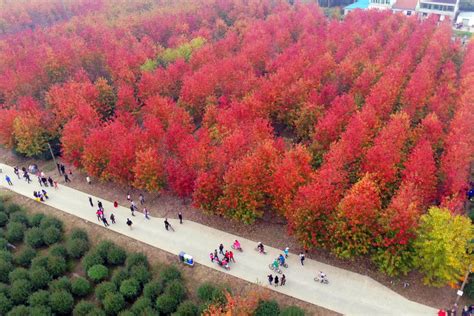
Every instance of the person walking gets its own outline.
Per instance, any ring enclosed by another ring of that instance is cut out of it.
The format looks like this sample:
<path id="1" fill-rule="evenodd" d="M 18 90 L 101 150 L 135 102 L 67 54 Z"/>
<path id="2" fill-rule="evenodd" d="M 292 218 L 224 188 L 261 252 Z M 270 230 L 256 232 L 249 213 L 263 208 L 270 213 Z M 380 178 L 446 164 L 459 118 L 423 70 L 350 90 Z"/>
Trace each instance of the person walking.
<path id="1" fill-rule="evenodd" d="M 301 251 L 299 255 L 301 264 L 302 265 L 304 266 L 305 254 L 302 252 Z"/>
<path id="2" fill-rule="evenodd" d="M 219 245 L 219 250 L 220 254 L 225 255 L 224 252 L 224 247 L 222 243 Z"/>
<path id="3" fill-rule="evenodd" d="M 230 260 L 233 261 L 235 263 L 234 255 L 232 251 L 230 251 L 229 254 L 229 262 Z"/>
<path id="4" fill-rule="evenodd" d="M 5 177 L 7 183 L 11 186 L 13 186 L 13 184 L 10 177 L 7 175 Z"/>
<path id="5" fill-rule="evenodd" d="M 274 279 L 274 283 L 277 288 L 279 281 L 278 275 L 276 275 Z"/>
<path id="6" fill-rule="evenodd" d="M 89 196 L 89 202 L 92 208 L 93 207 L 94 207 L 93 201 L 91 196 L 90 198 Z"/>
<path id="7" fill-rule="evenodd" d="M 266 277 L 268 277 L 269 284 L 272 285 L 274 279 L 273 278 L 272 274 L 270 274 Z"/>
<path id="8" fill-rule="evenodd" d="M 113 204 L 115 209 L 116 208 L 118 207 L 118 202 L 116 201 L 115 200 Z"/>
<path id="9" fill-rule="evenodd" d="M 86 176 L 86 181 L 90 186 L 91 184 L 91 180 L 89 176 Z"/>
<path id="10" fill-rule="evenodd" d="M 183 224 L 183 217 L 181 211 L 178 212 L 178 217 L 180 221 L 180 224 Z"/>
<path id="11" fill-rule="evenodd" d="M 280 285 L 283 286 L 284 286 L 286 282 L 286 278 L 285 274 L 283 274 L 280 281 Z"/>
<path id="12" fill-rule="evenodd" d="M 28 173 L 28 172 L 25 171 L 24 175 L 25 179 L 29 185 L 30 181 L 31 183 L 31 179 Z"/>
<path id="13" fill-rule="evenodd" d="M 102 221 L 105 227 L 108 227 L 109 225 L 109 224 L 105 216 L 103 214 L 102 219 Z"/>
<path id="14" fill-rule="evenodd" d="M 138 208 L 135 202 L 135 201 L 132 200 L 131 202 L 131 206 L 133 207 L 135 211 L 139 209 Z"/>
<path id="15" fill-rule="evenodd" d="M 131 220 L 128 218 L 127 219 L 126 223 L 129 227 L 131 231 L 132 229 L 132 224 L 133 224 Z"/>
<path id="16" fill-rule="evenodd" d="M 134 212 L 135 210 L 132 204 L 130 207 L 132 217 L 133 216 L 135 216 Z"/>
<path id="17" fill-rule="evenodd" d="M 103 210 L 103 206 L 102 202 L 98 200 L 98 205 L 99 209 Z"/>
<path id="18" fill-rule="evenodd" d="M 210 256 L 210 259 L 213 264 L 214 258 L 214 256 L 212 252 L 211 252 L 209 256 Z"/>
<path id="19" fill-rule="evenodd" d="M 69 177 L 65 172 L 64 175 L 65 183 L 71 182 L 70 178 Z"/>
<path id="20" fill-rule="evenodd" d="M 150 218 L 149 217 L 149 213 L 146 207 L 143 209 L 143 211 L 145 218 L 149 220 Z"/>
<path id="21" fill-rule="evenodd" d="M 22 180 L 21 179 L 21 178 L 19 174 L 19 169 L 16 165 L 14 168 L 14 173 L 17 175 L 18 179 Z"/>
<path id="22" fill-rule="evenodd" d="M 45 177 L 41 177 L 41 181 L 42 180 L 44 186 L 47 187 L 48 187 L 47 178 Z"/>
<path id="23" fill-rule="evenodd" d="M 215 249 L 214 254 L 214 258 L 217 259 L 218 259 L 218 253 L 217 249 Z"/>
<path id="24" fill-rule="evenodd" d="M 110 219 L 113 225 L 114 224 L 117 223 L 115 221 L 115 217 L 113 213 L 110 215 Z"/>
<path id="25" fill-rule="evenodd" d="M 99 222 L 102 220 L 103 214 L 102 210 L 100 209 L 99 208 L 96 212 L 96 216 L 97 216 Z"/>
<path id="26" fill-rule="evenodd" d="M 65 166 L 62 164 L 60 165 L 61 173 L 65 175 L 66 174 L 65 170 Z"/>
<path id="27" fill-rule="evenodd" d="M 54 182 L 52 178 L 50 177 L 49 176 L 47 180 L 49 183 L 51 188 L 52 187 L 54 186 Z"/>
<path id="28" fill-rule="evenodd" d="M 54 188 L 57 189 L 58 189 L 58 185 L 57 181 L 54 181 Z"/>
<path id="29" fill-rule="evenodd" d="M 131 196 L 129 192 L 127 194 L 127 199 L 130 203 L 131 201 Z"/>
<path id="30" fill-rule="evenodd" d="M 38 177 L 38 181 L 41 187 L 43 186 L 41 177 L 39 175 Z"/>
<path id="31" fill-rule="evenodd" d="M 165 227 L 165 228 L 168 232 L 170 226 L 171 226 L 166 217 L 164 221 Z"/>
<path id="32" fill-rule="evenodd" d="M 145 200 L 143 195 L 141 192 L 139 196 L 139 200 L 142 206 L 143 205 L 145 204 Z"/>
<path id="33" fill-rule="evenodd" d="M 58 171 L 61 176 L 62 172 L 61 174 L 61 168 L 60 163 L 56 163 Z"/>

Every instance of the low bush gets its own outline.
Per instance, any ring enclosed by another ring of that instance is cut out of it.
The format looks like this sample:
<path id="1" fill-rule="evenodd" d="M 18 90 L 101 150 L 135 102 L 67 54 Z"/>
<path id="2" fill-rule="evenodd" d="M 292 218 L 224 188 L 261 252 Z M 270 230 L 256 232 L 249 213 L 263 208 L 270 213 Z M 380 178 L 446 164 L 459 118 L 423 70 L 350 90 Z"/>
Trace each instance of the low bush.
<path id="1" fill-rule="evenodd" d="M 19 305 L 27 302 L 28 299 L 31 293 L 33 288 L 31 282 L 28 280 L 22 279 L 16 281 L 11 284 L 10 291 L 10 297 L 12 301 L 15 305 Z"/>
<path id="2" fill-rule="evenodd" d="M 89 251 L 83 258 L 81 262 L 83 267 L 85 271 L 87 271 L 93 266 L 99 264 L 103 264 L 104 262 L 104 260 L 99 254 L 92 250 L 93 251 Z"/>
<path id="3" fill-rule="evenodd" d="M 20 223 L 15 222 L 11 222 L 7 224 L 7 230 L 5 236 L 8 242 L 13 243 L 18 243 L 22 241 L 24 237 L 25 227 L 25 226 Z"/>
<path id="4" fill-rule="evenodd" d="M 5 208 L 4 212 L 10 215 L 16 212 L 23 212 L 23 208 L 19 205 L 15 203 L 9 203 Z"/>
<path id="5" fill-rule="evenodd" d="M 75 238 L 73 239 L 69 239 L 66 243 L 66 247 L 68 255 L 72 258 L 77 259 L 81 258 L 88 250 L 89 248 L 89 242 L 86 240 L 79 238 Z"/>
<path id="6" fill-rule="evenodd" d="M 464 291 L 469 298 L 474 299 L 474 273 L 471 273 L 468 278 L 468 282 L 465 287 Z"/>
<path id="7" fill-rule="evenodd" d="M 65 259 L 62 257 L 54 256 L 51 255 L 47 256 L 47 269 L 51 276 L 54 278 L 62 276 L 66 271 L 67 269 L 67 265 Z"/>
<path id="8" fill-rule="evenodd" d="M 280 311 L 280 310 L 279 306 L 277 302 L 273 300 L 267 301 L 262 301 L 264 300 L 260 301 L 254 315 L 258 316 L 279 315 Z"/>
<path id="9" fill-rule="evenodd" d="M 26 227 L 28 227 L 29 223 L 29 221 L 27 215 L 23 212 L 16 212 L 11 214 L 10 215 L 10 222 L 16 222 L 22 224 Z"/>
<path id="10" fill-rule="evenodd" d="M 88 276 L 93 282 L 98 283 L 104 280 L 108 277 L 109 272 L 107 267 L 101 264 L 97 264 L 88 269 L 87 274 Z"/>
<path id="11" fill-rule="evenodd" d="M 111 241 L 109 240 L 101 240 L 95 247 L 95 251 L 106 261 L 109 250 L 117 246 Z"/>
<path id="12" fill-rule="evenodd" d="M 178 268 L 174 266 L 167 266 L 160 271 L 160 279 L 165 285 L 170 282 L 174 280 L 180 280 L 182 279 L 182 275 Z"/>
<path id="13" fill-rule="evenodd" d="M 33 259 L 31 263 L 31 268 L 33 268 L 42 267 L 46 269 L 48 264 L 48 256 L 41 255 L 43 256 L 38 256 Z"/>
<path id="14" fill-rule="evenodd" d="M 49 283 L 49 289 L 51 292 L 55 292 L 62 291 L 71 292 L 72 285 L 70 280 L 68 277 L 64 276 L 60 278 L 54 280 Z"/>
<path id="15" fill-rule="evenodd" d="M 8 276 L 10 284 L 12 284 L 14 281 L 22 279 L 29 280 L 29 275 L 28 270 L 24 269 L 26 268 L 19 267 L 10 272 Z"/>
<path id="16" fill-rule="evenodd" d="M 8 242 L 5 238 L 1 237 L 0 238 L 0 250 L 7 250 L 8 248 Z"/>
<path id="17" fill-rule="evenodd" d="M 53 312 L 54 312 L 61 315 L 66 315 L 71 313 L 73 309 L 74 305 L 74 299 L 70 293 L 66 291 L 59 291 L 51 293 L 50 297 L 49 304 Z"/>
<path id="18" fill-rule="evenodd" d="M 57 244 L 49 248 L 49 255 L 54 256 L 61 257 L 65 259 L 69 258 L 68 257 L 68 254 L 65 246 L 61 244 Z"/>
<path id="19" fill-rule="evenodd" d="M 148 260 L 145 254 L 141 253 L 129 253 L 127 256 L 125 264 L 127 269 L 131 269 L 131 267 L 138 265 L 143 265 L 148 268 L 149 268 L 149 265 Z"/>
<path id="20" fill-rule="evenodd" d="M 117 315 L 120 316 L 135 316 L 135 314 L 129 310 L 123 310 Z"/>
<path id="21" fill-rule="evenodd" d="M 108 293 L 103 301 L 103 307 L 105 312 L 110 315 L 115 315 L 119 313 L 120 311 L 124 309 L 125 305 L 125 301 L 123 296 L 119 293 Z"/>
<path id="22" fill-rule="evenodd" d="M 69 237 L 71 239 L 81 239 L 85 241 L 89 242 L 89 240 L 87 232 L 84 230 L 79 228 L 75 228 L 70 232 Z"/>
<path id="23" fill-rule="evenodd" d="M 36 256 L 37 253 L 36 250 L 29 246 L 26 246 L 16 254 L 14 258 L 14 262 L 18 265 L 26 268 L 30 266 L 31 262 Z"/>
<path id="24" fill-rule="evenodd" d="M 13 303 L 11 301 L 5 294 L 1 293 L 0 294 L 0 315 L 6 315 L 12 308 L 13 307 Z"/>
<path id="25" fill-rule="evenodd" d="M 105 313 L 94 304 L 92 302 L 86 301 L 80 301 L 75 307 L 73 311 L 73 316 L 105 316 Z"/>
<path id="26" fill-rule="evenodd" d="M 0 283 L 0 294 L 4 294 L 4 295 L 8 296 L 9 291 L 9 287 L 8 285 L 4 283 Z"/>
<path id="27" fill-rule="evenodd" d="M 35 249 L 43 247 L 45 245 L 43 237 L 43 230 L 37 227 L 33 227 L 33 228 L 27 230 L 25 236 L 25 240 L 26 244 Z"/>
<path id="28" fill-rule="evenodd" d="M 180 280 L 174 280 L 169 283 L 166 287 L 165 294 L 166 294 L 174 298 L 180 303 L 185 299 L 186 295 L 186 289 L 183 284 Z"/>
<path id="29" fill-rule="evenodd" d="M 135 279 L 131 278 L 131 279 L 124 280 L 120 286 L 120 290 L 119 288 L 120 293 L 124 296 L 124 298 L 128 300 L 132 300 L 139 296 L 140 292 L 140 283 Z"/>
<path id="30" fill-rule="evenodd" d="M 8 316 L 21 316 L 30 315 L 31 309 L 28 307 L 24 305 L 14 306 L 7 315 Z"/>
<path id="31" fill-rule="evenodd" d="M 119 268 L 115 270 L 112 275 L 111 280 L 117 287 L 118 288 L 119 288 L 122 282 L 130 277 L 130 275 L 128 271 L 124 268 Z"/>
<path id="32" fill-rule="evenodd" d="M 62 236 L 62 232 L 57 228 L 53 226 L 50 226 L 45 229 L 43 233 L 43 237 L 44 241 L 48 246 L 53 244 L 56 243 L 61 240 Z"/>
<path id="33" fill-rule="evenodd" d="M 91 291 L 91 286 L 90 282 L 86 279 L 82 277 L 78 277 L 73 280 L 71 286 L 71 290 L 74 295 L 80 297 L 84 297 L 88 295 Z"/>
<path id="34" fill-rule="evenodd" d="M 153 280 L 145 285 L 143 290 L 144 296 L 152 301 L 155 301 L 157 297 L 163 293 L 164 291 L 164 287 L 163 282 L 162 282 L 158 280 Z"/>
<path id="35" fill-rule="evenodd" d="M 145 297 L 140 297 L 135 301 L 130 309 L 135 315 L 142 315 L 143 312 L 147 309 L 151 308 L 152 306 L 152 301 L 149 299 Z"/>
<path id="36" fill-rule="evenodd" d="M 8 223 L 9 219 L 7 214 L 3 212 L 0 212 L 0 227 L 4 227 Z"/>
<path id="37" fill-rule="evenodd" d="M 63 230 L 63 225 L 62 221 L 61 221 L 55 217 L 50 216 L 46 216 L 41 220 L 40 224 L 40 228 L 44 230 L 45 230 L 49 227 L 55 227 L 62 232 Z"/>
<path id="38" fill-rule="evenodd" d="M 131 267 L 129 272 L 131 277 L 135 278 L 141 285 L 143 285 L 150 281 L 152 275 L 148 268 L 143 265 L 135 265 Z"/>
<path id="39" fill-rule="evenodd" d="M 28 219 L 29 221 L 29 226 L 32 227 L 39 227 L 41 223 L 41 222 L 45 216 L 45 215 L 41 213 L 37 213 L 37 214 L 30 215 Z"/>
<path id="40" fill-rule="evenodd" d="M 122 265 L 125 261 L 127 257 L 127 255 L 124 249 L 120 247 L 115 245 L 108 250 L 106 260 L 108 264 L 113 265 Z"/>
<path id="41" fill-rule="evenodd" d="M 162 314 L 168 315 L 176 311 L 177 307 L 178 307 L 179 303 L 175 298 L 169 295 L 165 294 L 159 296 L 156 301 L 156 308 L 159 313 Z"/>
<path id="42" fill-rule="evenodd" d="M 206 282 L 201 285 L 197 290 L 197 295 L 200 300 L 205 303 L 214 303 L 219 304 L 221 305 L 226 303 L 226 298 L 224 292 L 221 287 L 216 286 L 210 283 Z"/>
<path id="43" fill-rule="evenodd" d="M 49 273 L 45 268 L 39 266 L 34 268 L 30 268 L 29 272 L 29 276 L 31 281 L 32 287 L 36 290 L 41 289 L 46 287 L 51 280 L 52 279 Z"/>
<path id="44" fill-rule="evenodd" d="M 10 272 L 14 269 L 14 267 L 10 261 L 7 261 L 3 259 L 0 259 L 0 282 L 2 282 L 6 283 L 9 281 L 8 276 Z"/>
<path id="45" fill-rule="evenodd" d="M 107 293 L 115 293 L 117 292 L 117 288 L 115 284 L 111 282 L 105 281 L 107 282 L 103 282 L 97 285 L 94 292 L 95 296 L 99 301 L 103 301 Z"/>
<path id="46" fill-rule="evenodd" d="M 188 300 L 181 303 L 178 307 L 176 313 L 172 314 L 175 316 L 199 316 L 199 310 L 197 306 L 191 301 Z"/>
<path id="47" fill-rule="evenodd" d="M 281 316 L 305 316 L 305 314 L 304 310 L 296 306 L 290 306 L 281 310 L 280 315 Z"/>
<path id="48" fill-rule="evenodd" d="M 47 306 L 49 303 L 50 292 L 44 290 L 40 290 L 31 294 L 31 295 L 28 299 L 28 304 L 33 307 L 36 306 Z"/>

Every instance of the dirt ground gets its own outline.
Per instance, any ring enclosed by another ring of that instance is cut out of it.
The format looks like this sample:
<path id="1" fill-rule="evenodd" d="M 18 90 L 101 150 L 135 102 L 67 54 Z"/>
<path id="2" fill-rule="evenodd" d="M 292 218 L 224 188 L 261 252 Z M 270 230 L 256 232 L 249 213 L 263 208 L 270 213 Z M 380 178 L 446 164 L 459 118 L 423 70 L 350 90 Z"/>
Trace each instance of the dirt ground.
<path id="1" fill-rule="evenodd" d="M 285 219 L 273 216 L 266 216 L 252 225 L 245 225 L 219 216 L 207 214 L 191 206 L 189 201 L 184 201 L 167 193 L 150 195 L 144 192 L 147 207 L 151 215 L 172 218 L 177 217 L 178 210 L 183 213 L 184 220 L 188 219 L 238 235 L 253 240 L 262 242 L 273 247 L 283 249 L 288 246 L 293 253 L 298 253 L 301 249 L 296 240 L 287 234 Z M 353 260 L 340 260 L 326 250 L 318 249 L 308 251 L 307 257 L 331 265 L 369 276 L 409 299 L 426 305 L 438 308 L 450 308 L 456 299 L 456 290 L 449 287 L 437 288 L 425 286 L 419 273 L 413 272 L 403 278 L 391 278 L 379 272 L 373 264 L 367 258 L 360 258 Z M 139 191 L 132 188 L 120 186 L 114 183 L 106 182 L 100 182 L 96 179 L 92 179 L 92 185 L 87 184 L 84 174 L 70 166 L 66 165 L 66 170 L 71 169 L 73 174 L 69 186 L 77 189 L 111 201 L 116 201 L 125 206 L 129 205 L 125 197 L 129 191 L 133 199 L 138 200 Z M 58 181 L 59 185 L 64 184 L 64 178 L 60 177 L 55 165 L 51 160 L 47 162 L 28 159 L 22 159 L 13 155 L 10 151 L 0 148 L 0 161 L 11 165 L 26 166 L 35 162 L 43 171 Z M 232 277 L 234 284 L 241 284 L 243 290 L 247 289 L 250 284 Z M 459 307 L 468 303 L 467 298 L 460 298 Z M 403 289 L 403 282 L 408 282 L 410 286 Z M 148 246 L 138 243 L 140 249 Z M 223 277 L 223 273 L 218 273 L 218 277 Z M 165 253 L 157 257 L 165 257 Z M 209 270 L 203 266 L 199 268 Z M 314 315 L 320 315 L 316 311 Z"/>
<path id="2" fill-rule="evenodd" d="M 167 252 L 132 239 L 97 225 L 92 225 L 84 220 L 58 210 L 44 204 L 38 204 L 33 200 L 5 190 L 1 188 L 0 192 L 11 197 L 10 201 L 18 204 L 24 206 L 28 213 L 42 213 L 51 215 L 56 217 L 64 222 L 66 234 L 73 228 L 82 228 L 87 232 L 93 246 L 102 240 L 110 240 L 130 251 L 145 253 L 148 257 L 150 263 L 155 272 L 164 264 L 177 264 L 177 266 L 183 273 L 188 291 L 191 299 L 196 299 L 196 293 L 198 286 L 204 282 L 209 282 L 223 285 L 231 289 L 232 294 L 244 296 L 250 293 L 261 292 L 264 296 L 275 300 L 282 306 L 296 305 L 304 309 L 309 315 L 328 316 L 339 315 L 339 314 L 315 305 L 301 301 L 291 297 L 264 288 L 260 286 L 198 264 L 191 268 L 184 266 L 178 264 L 177 256 Z M 82 270 L 75 269 L 75 273 L 82 275 Z"/>

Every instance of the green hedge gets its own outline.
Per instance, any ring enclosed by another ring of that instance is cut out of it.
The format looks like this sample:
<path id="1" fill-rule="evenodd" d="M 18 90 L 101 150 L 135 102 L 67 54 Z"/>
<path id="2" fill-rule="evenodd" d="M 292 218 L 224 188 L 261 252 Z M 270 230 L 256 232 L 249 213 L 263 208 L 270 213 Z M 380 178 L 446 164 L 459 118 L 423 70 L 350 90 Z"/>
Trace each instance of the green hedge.
<path id="1" fill-rule="evenodd" d="M 25 240 L 26 244 L 33 248 L 37 249 L 43 247 L 45 244 L 43 237 L 43 230 L 37 227 L 34 227 L 28 230 L 27 229 L 25 236 Z"/>
<path id="2" fill-rule="evenodd" d="M 73 316 L 105 316 L 105 312 L 104 312 L 91 302 L 87 301 L 80 301 L 75 307 L 73 311 Z"/>
<path id="3" fill-rule="evenodd" d="M 167 286 L 164 293 L 174 298 L 177 302 L 181 303 L 186 297 L 186 289 L 183 284 L 181 280 L 175 280 L 170 282 Z"/>
<path id="4" fill-rule="evenodd" d="M 45 290 L 41 290 L 34 292 L 28 299 L 28 304 L 33 307 L 36 306 L 46 306 L 49 304 L 50 292 L 49 292 Z"/>
<path id="5" fill-rule="evenodd" d="M 97 285 L 94 292 L 95 296 L 99 301 L 103 301 L 105 298 L 106 294 L 111 293 L 115 293 L 117 292 L 117 288 L 115 284 L 111 282 L 107 281 L 105 282 L 103 282 Z"/>
<path id="6" fill-rule="evenodd" d="M 89 240 L 87 232 L 84 230 L 79 228 L 75 228 L 70 232 L 69 237 L 71 239 L 81 239 L 85 241 L 89 242 Z"/>
<path id="7" fill-rule="evenodd" d="M 108 240 L 101 240 L 95 247 L 95 249 L 96 253 L 100 255 L 104 260 L 104 262 L 107 258 L 107 254 L 111 248 L 116 247 L 116 245 L 112 242 Z"/>
<path id="8" fill-rule="evenodd" d="M 60 278 L 54 280 L 49 283 L 49 289 L 51 292 L 55 292 L 62 291 L 71 292 L 72 285 L 70 280 L 68 277 L 64 276 Z"/>
<path id="9" fill-rule="evenodd" d="M 150 270 L 146 266 L 142 265 L 135 265 L 130 268 L 129 275 L 134 278 L 142 285 L 143 285 L 149 282 L 152 276 Z"/>
<path id="10" fill-rule="evenodd" d="M 10 251 L 6 250 L 0 250 L 0 260 L 4 260 L 10 263 L 12 263 L 13 259 L 13 255 Z"/>
<path id="11" fill-rule="evenodd" d="M 40 224 L 40 228 L 44 230 L 45 230 L 49 227 L 55 227 L 62 232 L 63 230 L 63 222 L 58 219 L 55 217 L 50 216 L 46 216 L 41 220 Z"/>
<path id="12" fill-rule="evenodd" d="M 164 268 L 160 271 L 159 279 L 165 284 L 165 285 L 170 282 L 174 280 L 182 280 L 182 275 L 178 268 L 174 266 L 168 266 Z"/>
<path id="13" fill-rule="evenodd" d="M 68 256 L 67 250 L 65 246 L 61 244 L 57 244 L 49 248 L 49 255 L 54 256 L 61 257 L 67 260 Z"/>
<path id="14" fill-rule="evenodd" d="M 83 267 L 85 271 L 87 271 L 93 266 L 99 264 L 104 264 L 104 260 L 98 253 L 93 250 L 91 250 L 84 256 L 81 262 Z"/>
<path id="15" fill-rule="evenodd" d="M 129 253 L 127 256 L 127 258 L 125 264 L 127 269 L 131 269 L 131 267 L 138 265 L 143 265 L 148 268 L 149 268 L 149 265 L 148 260 L 145 254 L 141 253 Z"/>
<path id="16" fill-rule="evenodd" d="M 48 306 L 37 306 L 33 307 L 30 307 L 30 316 L 50 316 L 54 313 L 52 313 L 52 309 Z"/>
<path id="17" fill-rule="evenodd" d="M 73 238 L 75 239 L 70 239 L 66 242 L 66 246 L 67 252 L 70 257 L 74 259 L 78 259 L 82 257 L 89 249 L 89 242 L 86 240 L 79 238 Z"/>
<path id="18" fill-rule="evenodd" d="M 44 242 L 49 246 L 55 243 L 56 243 L 62 239 L 62 232 L 57 228 L 53 226 L 49 226 L 51 227 L 48 227 L 44 230 L 43 235 Z"/>
<path id="19" fill-rule="evenodd" d="M 20 223 L 12 222 L 11 222 L 7 224 L 7 230 L 5 236 L 9 243 L 18 243 L 22 241 L 24 237 L 25 227 L 25 226 Z"/>
<path id="20" fill-rule="evenodd" d="M 36 267 L 34 268 L 30 268 L 29 272 L 31 283 L 34 289 L 38 290 L 46 287 L 52 279 L 49 273 L 45 268 L 41 267 Z"/>
<path id="21" fill-rule="evenodd" d="M 74 295 L 80 297 L 84 297 L 90 294 L 92 288 L 90 282 L 86 279 L 82 277 L 77 277 L 79 278 L 76 278 L 72 281 L 71 290 Z"/>
<path id="22" fill-rule="evenodd" d="M 280 314 L 280 316 L 305 316 L 305 311 L 302 309 L 296 306 L 290 306 L 283 309 L 282 310 Z"/>
<path id="23" fill-rule="evenodd" d="M 13 304 L 9 298 L 3 293 L 0 293 L 0 315 L 5 315 L 12 309 L 13 305 Z"/>
<path id="24" fill-rule="evenodd" d="M 124 309 L 125 305 L 125 301 L 123 296 L 119 293 L 107 293 L 103 302 L 103 307 L 105 312 L 109 315 L 115 315 L 119 313 L 120 311 Z"/>
<path id="25" fill-rule="evenodd" d="M 122 248 L 118 246 L 112 246 L 108 251 L 106 260 L 109 265 L 122 265 L 125 261 L 127 257 L 126 251 Z"/>
<path id="26" fill-rule="evenodd" d="M 107 267 L 101 264 L 97 264 L 88 269 L 87 275 L 93 282 L 98 283 L 104 280 L 108 277 L 109 272 Z"/>
<path id="27" fill-rule="evenodd" d="M 20 305 L 12 308 L 11 311 L 6 315 L 9 316 L 21 316 L 30 315 L 31 309 L 28 307 L 24 305 Z"/>
<path id="28" fill-rule="evenodd" d="M 173 316 L 199 316 L 199 310 L 197 306 L 191 301 L 188 300 L 183 302 L 179 305 L 177 310 L 176 313 L 173 314 Z"/>
<path id="29" fill-rule="evenodd" d="M 19 205 L 15 203 L 10 203 L 5 207 L 4 212 L 7 213 L 9 215 L 10 215 L 16 212 L 23 212 L 23 208 Z"/>
<path id="30" fill-rule="evenodd" d="M 31 262 L 36 256 L 37 253 L 36 250 L 29 246 L 25 246 L 22 250 L 15 254 L 14 261 L 17 265 L 27 268 L 30 266 Z"/>
<path id="31" fill-rule="evenodd" d="M 135 279 L 133 278 L 129 278 L 131 279 L 125 280 L 123 281 L 121 285 L 119 290 L 122 295 L 123 295 L 125 299 L 130 300 L 132 300 L 139 296 L 140 292 L 140 283 Z"/>
<path id="32" fill-rule="evenodd" d="M 153 280 L 145 285 L 144 288 L 143 293 L 144 291 L 144 296 L 152 301 L 155 301 L 157 297 L 163 293 L 164 291 L 164 286 L 162 281 L 157 280 Z"/>
<path id="33" fill-rule="evenodd" d="M 117 287 L 118 288 L 119 288 L 122 282 L 130 277 L 130 275 L 128 271 L 124 268 L 119 268 L 115 270 L 112 275 L 111 280 Z"/>
<path id="34" fill-rule="evenodd" d="M 27 302 L 29 297 L 32 292 L 33 288 L 31 282 L 28 280 L 22 279 L 16 281 L 11 284 L 10 291 L 10 297 L 12 301 L 15 305 L 19 305 Z"/>
<path id="35" fill-rule="evenodd" d="M 54 256 L 50 255 L 48 256 L 47 257 L 47 269 L 50 274 L 53 278 L 56 278 L 61 276 L 65 273 L 67 269 L 67 265 L 65 259 L 62 257 Z"/>
<path id="36" fill-rule="evenodd" d="M 39 227 L 41 223 L 41 222 L 45 216 L 45 215 L 41 213 L 36 213 L 38 214 L 34 214 L 30 216 L 29 215 L 28 221 L 29 219 L 29 226 L 32 227 Z"/>
<path id="37" fill-rule="evenodd" d="M 14 281 L 22 279 L 29 280 L 29 272 L 25 268 L 19 267 L 10 272 L 8 276 L 10 284 L 12 284 Z"/>
<path id="38" fill-rule="evenodd" d="M 63 290 L 64 291 L 59 291 L 51 293 L 49 303 L 53 312 L 54 312 L 61 315 L 67 315 L 71 313 L 73 309 L 74 305 L 74 299 L 72 295 L 68 292 Z"/>
<path id="39" fill-rule="evenodd" d="M 132 312 L 136 315 L 142 315 L 143 312 L 148 309 L 152 308 L 152 301 L 149 299 L 145 297 L 140 297 L 135 301 L 130 309 L 131 313 Z"/>
<path id="40" fill-rule="evenodd" d="M 3 259 L 0 259 L 0 282 L 4 282 L 5 283 L 9 282 L 8 276 L 10 272 L 14 269 L 14 267 L 10 261 L 7 261 Z"/>
<path id="41" fill-rule="evenodd" d="M 3 212 L 0 212 L 0 227 L 3 227 L 8 223 L 9 219 L 7 214 Z"/>
<path id="42" fill-rule="evenodd" d="M 256 310 L 255 311 L 255 316 L 264 316 L 275 315 L 279 315 L 280 311 L 280 310 L 279 306 L 277 302 L 273 300 L 269 300 L 271 301 L 260 301 Z"/>
<path id="43" fill-rule="evenodd" d="M 10 214 L 10 222 L 14 222 L 22 224 L 26 227 L 29 226 L 29 220 L 27 215 L 23 212 L 17 212 Z"/>
<path id="44" fill-rule="evenodd" d="M 214 303 L 222 305 L 226 303 L 226 298 L 224 292 L 222 288 L 214 285 L 214 284 L 206 282 L 199 286 L 197 290 L 197 295 L 200 300 L 204 303 Z"/>
<path id="45" fill-rule="evenodd" d="M 179 302 L 173 297 L 167 294 L 162 294 L 164 295 L 159 296 L 156 301 L 156 308 L 159 313 L 167 315 L 172 313 L 175 312 L 179 304 Z"/>

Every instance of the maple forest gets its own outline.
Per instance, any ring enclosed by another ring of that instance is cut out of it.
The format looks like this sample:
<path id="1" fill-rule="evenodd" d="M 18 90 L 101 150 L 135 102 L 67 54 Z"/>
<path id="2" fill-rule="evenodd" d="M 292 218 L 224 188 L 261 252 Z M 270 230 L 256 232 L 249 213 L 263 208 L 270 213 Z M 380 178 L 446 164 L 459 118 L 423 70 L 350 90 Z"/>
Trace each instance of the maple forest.
<path id="1" fill-rule="evenodd" d="M 104 181 L 112 181 L 152 192 L 166 190 L 181 198 L 190 199 L 200 210 L 250 224 L 268 213 L 286 217 L 289 234 L 294 235 L 305 248 L 324 247 L 343 259 L 368 255 L 380 269 L 390 274 L 410 271 L 415 253 L 413 245 L 421 217 L 432 205 L 447 208 L 454 215 L 463 215 L 474 147 L 474 44 L 464 47 L 452 38 L 451 25 L 384 12 L 354 11 L 341 20 L 328 18 L 316 4 L 278 0 L 88 1 L 10 1 L 0 12 L 0 142 L 20 155 L 39 158 L 48 154 L 48 143 L 60 150 L 63 160 Z"/>

